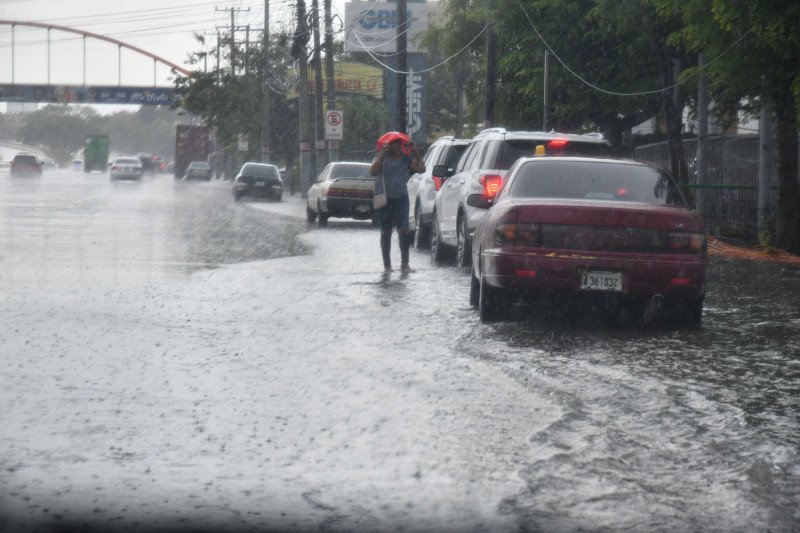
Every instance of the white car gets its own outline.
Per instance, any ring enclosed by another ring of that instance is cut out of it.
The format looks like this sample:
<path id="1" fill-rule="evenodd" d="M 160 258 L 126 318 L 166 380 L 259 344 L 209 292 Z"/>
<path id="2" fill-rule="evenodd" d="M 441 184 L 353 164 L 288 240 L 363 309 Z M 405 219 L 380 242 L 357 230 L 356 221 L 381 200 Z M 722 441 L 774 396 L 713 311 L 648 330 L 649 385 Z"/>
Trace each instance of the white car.
<path id="1" fill-rule="evenodd" d="M 112 180 L 119 179 L 130 179 L 141 180 L 143 173 L 143 168 L 140 159 L 137 157 L 117 157 L 112 161 L 110 168 L 110 177 Z"/>
<path id="2" fill-rule="evenodd" d="M 487 209 L 469 205 L 467 199 L 470 195 L 480 193 L 492 199 L 502 185 L 507 171 L 518 158 L 525 156 L 542 155 L 550 157 L 567 156 L 611 156 L 610 143 L 599 134 L 593 133 L 584 135 L 525 131 L 507 131 L 503 128 L 491 128 L 481 132 L 474 138 L 458 161 L 454 173 L 439 190 L 435 198 L 430 247 L 432 259 L 436 262 L 442 262 L 448 249 L 455 249 L 457 266 L 464 267 L 470 266 L 472 235 Z M 434 173 L 447 170 L 434 168 Z"/>

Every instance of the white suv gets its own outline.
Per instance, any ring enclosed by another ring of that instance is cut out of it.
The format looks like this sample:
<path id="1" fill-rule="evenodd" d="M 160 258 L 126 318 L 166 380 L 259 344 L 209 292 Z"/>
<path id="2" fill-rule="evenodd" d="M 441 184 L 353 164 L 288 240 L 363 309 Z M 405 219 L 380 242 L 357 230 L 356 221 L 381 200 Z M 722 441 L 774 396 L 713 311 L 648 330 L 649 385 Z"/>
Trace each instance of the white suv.
<path id="1" fill-rule="evenodd" d="M 407 188 L 410 202 L 409 219 L 409 229 L 414 234 L 413 243 L 418 249 L 427 248 L 430 243 L 430 229 L 433 218 L 434 202 L 437 192 L 452 173 L 459 159 L 469 144 L 469 139 L 459 139 L 452 136 L 445 136 L 436 140 L 427 150 L 424 160 L 427 172 L 420 174 L 413 174 L 407 183 Z M 433 173 L 435 167 L 438 173 Z"/>
<path id="2" fill-rule="evenodd" d="M 456 263 L 464 268 L 470 264 L 472 235 L 486 209 L 467 205 L 467 197 L 472 194 L 481 193 L 490 198 L 497 193 L 509 168 L 519 157 L 536 155 L 538 146 L 543 146 L 544 156 L 581 156 L 602 157 L 611 155 L 610 143 L 597 133 L 581 135 L 539 132 L 507 131 L 503 128 L 493 128 L 482 131 L 473 139 L 459 160 L 453 174 L 435 196 L 433 220 L 431 226 L 431 255 L 435 262 L 441 262 L 444 258 L 448 248 L 456 250 Z"/>

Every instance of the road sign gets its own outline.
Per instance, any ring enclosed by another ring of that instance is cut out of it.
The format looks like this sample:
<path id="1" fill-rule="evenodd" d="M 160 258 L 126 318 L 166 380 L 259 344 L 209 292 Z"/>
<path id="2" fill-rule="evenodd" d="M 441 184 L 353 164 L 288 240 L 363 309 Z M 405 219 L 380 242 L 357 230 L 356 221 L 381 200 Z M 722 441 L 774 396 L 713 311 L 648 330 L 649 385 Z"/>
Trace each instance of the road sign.
<path id="1" fill-rule="evenodd" d="M 249 146 L 248 135 L 246 134 L 239 134 L 238 137 L 238 151 L 247 151 L 249 150 Z"/>
<path id="2" fill-rule="evenodd" d="M 326 112 L 325 133 L 325 138 L 329 140 L 343 140 L 343 111 L 339 110 L 330 110 Z"/>

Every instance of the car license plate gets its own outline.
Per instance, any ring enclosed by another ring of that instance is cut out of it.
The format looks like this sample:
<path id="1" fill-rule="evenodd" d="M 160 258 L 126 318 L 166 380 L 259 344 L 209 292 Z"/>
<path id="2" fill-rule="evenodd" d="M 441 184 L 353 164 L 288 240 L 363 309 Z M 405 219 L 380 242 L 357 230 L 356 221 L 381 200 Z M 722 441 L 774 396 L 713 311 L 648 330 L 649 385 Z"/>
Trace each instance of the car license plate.
<path id="1" fill-rule="evenodd" d="M 359 205 L 356 207 L 356 211 L 360 213 L 365 213 L 369 211 L 370 210 L 369 206 L 365 205 Z"/>
<path id="2" fill-rule="evenodd" d="M 255 186 L 259 187 L 263 187 L 265 184 L 265 182 L 263 181 L 256 181 Z"/>
<path id="3" fill-rule="evenodd" d="M 618 272 L 588 271 L 584 271 L 581 277 L 581 290 L 604 291 L 622 291 L 622 274 Z"/>

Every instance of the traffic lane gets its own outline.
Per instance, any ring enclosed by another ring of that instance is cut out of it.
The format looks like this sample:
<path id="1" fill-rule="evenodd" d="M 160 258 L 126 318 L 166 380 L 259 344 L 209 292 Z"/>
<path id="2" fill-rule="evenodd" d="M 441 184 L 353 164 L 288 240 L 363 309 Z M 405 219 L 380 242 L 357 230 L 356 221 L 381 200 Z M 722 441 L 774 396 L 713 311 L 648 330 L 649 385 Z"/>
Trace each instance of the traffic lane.
<path id="1" fill-rule="evenodd" d="M 443 524 L 458 530 L 510 529 L 513 518 L 498 512 L 498 498 L 521 488 L 515 473 L 529 433 L 545 425 L 559 408 L 487 366 L 483 370 L 452 354 L 449 346 L 430 343 L 431 314 L 418 315 L 418 303 L 431 283 L 396 276 L 384 279 L 375 231 L 351 227 L 328 231 L 308 234 L 306 244 L 316 255 L 244 263 L 173 278 L 143 276 L 134 285 L 101 276 L 93 283 L 73 283 L 69 264 L 19 290 L 3 302 L 2 315 L 12 334 L 1 341 L 14 358 L 3 360 L 4 404 L 12 407 L 3 414 L 3 476 L 4 514 L 23 526 L 59 515 L 59 521 L 107 526 L 129 524 L 226 528 L 316 528 L 333 522 L 345 529 L 441 529 Z M 459 300 L 436 315 L 450 321 L 450 336 L 473 311 Z"/>

